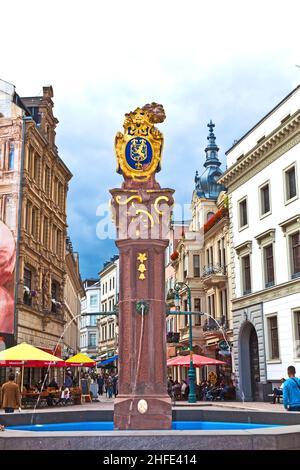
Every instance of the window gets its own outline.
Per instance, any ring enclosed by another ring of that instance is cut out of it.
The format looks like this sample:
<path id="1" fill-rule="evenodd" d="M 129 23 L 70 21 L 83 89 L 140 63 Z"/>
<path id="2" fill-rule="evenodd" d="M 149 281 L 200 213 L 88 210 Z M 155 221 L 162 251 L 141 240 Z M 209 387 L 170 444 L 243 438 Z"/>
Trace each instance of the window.
<path id="1" fill-rule="evenodd" d="M 32 288 L 32 273 L 30 269 L 26 268 L 24 268 L 24 293 L 23 300 L 26 305 L 31 306 L 32 304 L 31 290 Z"/>
<path id="2" fill-rule="evenodd" d="M 115 287 L 115 278 L 114 276 L 112 280 L 113 282 L 113 290 Z"/>
<path id="3" fill-rule="evenodd" d="M 196 312 L 200 312 L 201 310 L 201 299 L 199 298 L 195 298 L 194 301 L 194 311 Z M 195 325 L 201 325 L 201 316 L 199 315 L 193 315 L 193 316 L 195 320 Z"/>
<path id="4" fill-rule="evenodd" d="M 214 262 L 213 251 L 213 247 L 211 246 L 209 250 L 210 250 L 210 259 L 212 266 Z"/>
<path id="5" fill-rule="evenodd" d="M 110 277 L 109 284 L 109 291 L 111 291 L 112 287 L 112 280 Z"/>
<path id="6" fill-rule="evenodd" d="M 96 295 L 91 295 L 90 298 L 90 307 L 95 307 L 97 306 L 97 302 L 98 296 Z"/>
<path id="7" fill-rule="evenodd" d="M 210 263 L 210 253 L 208 248 L 206 251 L 206 257 L 208 266 Z"/>
<path id="8" fill-rule="evenodd" d="M 4 213 L 4 219 L 6 224 L 10 229 L 14 229 L 16 225 L 16 205 L 15 205 L 13 197 L 9 195 L 5 197 L 4 202 L 5 200 Z"/>
<path id="9" fill-rule="evenodd" d="M 264 266 L 265 286 L 266 288 L 274 285 L 274 267 L 273 248 L 273 244 L 269 244 L 271 245 L 266 246 L 263 248 L 264 258 Z"/>
<path id="10" fill-rule="evenodd" d="M 37 239 L 38 233 L 38 209 L 35 207 L 33 207 L 32 210 L 32 220 L 31 233 L 35 239 Z"/>
<path id="11" fill-rule="evenodd" d="M 45 217 L 44 218 L 43 235 L 43 242 L 44 248 L 48 248 L 49 232 L 49 219 Z"/>
<path id="12" fill-rule="evenodd" d="M 105 286 L 103 282 L 102 287 L 102 293 L 104 296 L 105 290 Z"/>
<path id="13" fill-rule="evenodd" d="M 56 253 L 56 227 L 54 226 L 52 226 L 52 252 L 55 253 Z"/>
<path id="14" fill-rule="evenodd" d="M 184 326 L 187 326 L 189 323 L 189 317 L 188 315 L 184 315 Z M 188 307 L 187 300 L 184 300 L 183 305 L 184 305 L 183 309 L 186 313 L 188 311 Z"/>
<path id="15" fill-rule="evenodd" d="M 218 262 L 221 267 L 222 264 L 222 255 L 221 244 L 221 240 L 220 240 L 217 242 L 218 246 Z"/>
<path id="16" fill-rule="evenodd" d="M 62 236 L 62 231 L 58 229 L 57 228 L 57 232 L 56 236 L 57 240 L 56 245 L 56 253 L 57 253 L 59 257 L 61 257 L 61 253 L 62 243 L 61 244 Z"/>
<path id="17" fill-rule="evenodd" d="M 288 201 L 292 199 L 297 196 L 296 174 L 296 169 L 295 165 L 293 165 L 285 171 L 285 193 L 286 201 Z"/>
<path id="18" fill-rule="evenodd" d="M 246 227 L 248 225 L 247 206 L 247 200 L 246 198 L 239 202 L 239 224 L 240 228 Z"/>
<path id="19" fill-rule="evenodd" d="M 269 358 L 270 360 L 274 360 L 279 359 L 279 346 L 278 333 L 277 316 L 272 316 L 267 319 L 268 323 L 269 343 Z"/>
<path id="20" fill-rule="evenodd" d="M 187 255 L 183 255 L 183 264 L 184 274 L 184 278 L 186 278 L 188 273 L 188 257 Z"/>
<path id="21" fill-rule="evenodd" d="M 51 286 L 51 312 L 56 313 L 58 313 L 58 309 L 60 308 L 60 303 L 58 302 L 59 286 L 57 282 L 56 281 L 52 281 Z"/>
<path id="22" fill-rule="evenodd" d="M 34 164 L 33 173 L 33 177 L 37 183 L 38 180 L 39 172 L 39 158 L 37 154 L 35 152 L 34 157 Z"/>
<path id="23" fill-rule="evenodd" d="M 50 169 L 47 165 L 46 167 L 45 172 L 45 191 L 48 197 L 49 195 L 50 197 L 51 181 L 51 174 Z"/>
<path id="24" fill-rule="evenodd" d="M 31 212 L 31 208 L 32 206 L 30 202 L 28 201 L 27 200 L 26 209 L 26 230 L 27 234 L 30 234 L 31 232 L 31 216 L 30 218 Z"/>
<path id="25" fill-rule="evenodd" d="M 91 348 L 96 347 L 96 335 L 97 334 L 91 333 L 89 335 L 89 347 Z"/>
<path id="26" fill-rule="evenodd" d="M 51 286 L 51 297 L 53 300 L 57 300 L 58 292 L 58 286 L 56 282 L 54 281 L 52 281 Z"/>
<path id="27" fill-rule="evenodd" d="M 251 293 L 251 281 L 250 262 L 250 255 L 245 255 L 247 256 L 242 257 L 242 268 L 243 288 L 243 295 L 245 295 Z"/>
<path id="28" fill-rule="evenodd" d="M 194 273 L 194 277 L 200 277 L 200 259 L 199 255 L 193 255 L 193 261 Z"/>
<path id="29" fill-rule="evenodd" d="M 9 151 L 8 166 L 8 170 L 13 170 L 14 168 L 14 155 L 15 157 L 14 150 L 14 143 L 12 142 L 10 142 L 9 147 Z"/>
<path id="30" fill-rule="evenodd" d="M 300 356 L 300 310 L 296 310 L 298 311 L 294 311 L 294 319 L 295 337 L 295 357 L 299 358 Z"/>
<path id="31" fill-rule="evenodd" d="M 208 212 L 207 215 L 207 222 L 213 215 L 214 217 L 214 213 L 212 212 Z"/>
<path id="32" fill-rule="evenodd" d="M 290 236 L 290 246 L 291 254 L 290 252 L 291 262 L 291 274 L 292 278 L 295 278 L 300 276 L 300 231 L 299 231 L 291 235 Z"/>
<path id="33" fill-rule="evenodd" d="M 226 264 L 226 252 L 225 241 L 225 237 L 223 237 L 221 241 L 222 241 L 222 245 L 223 259 L 223 265 L 225 268 Z"/>
<path id="34" fill-rule="evenodd" d="M 270 212 L 270 188 L 269 183 L 267 183 L 260 188 L 260 200 L 261 216 L 265 215 Z"/>
<path id="35" fill-rule="evenodd" d="M 97 324 L 97 317 L 96 315 L 92 315 L 90 318 L 90 326 L 96 326 Z"/>

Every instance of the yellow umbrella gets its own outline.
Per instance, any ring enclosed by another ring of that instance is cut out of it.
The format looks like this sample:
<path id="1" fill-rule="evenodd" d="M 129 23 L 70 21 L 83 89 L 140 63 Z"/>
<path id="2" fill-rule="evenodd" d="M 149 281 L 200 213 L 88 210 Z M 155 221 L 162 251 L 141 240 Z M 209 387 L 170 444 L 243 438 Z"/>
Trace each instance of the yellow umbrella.
<path id="1" fill-rule="evenodd" d="M 96 363 L 95 361 L 86 355 L 82 353 L 79 353 L 74 356 L 70 358 L 65 361 L 66 365 L 74 367 L 95 367 Z"/>
<path id="2" fill-rule="evenodd" d="M 24 342 L 10 348 L 4 350 L 0 352 L 0 366 L 10 366 L 17 367 L 21 365 L 22 369 L 21 392 L 23 388 L 24 367 L 44 367 L 48 366 L 63 367 L 65 366 L 65 362 L 60 358 L 50 354 L 27 343 Z"/>

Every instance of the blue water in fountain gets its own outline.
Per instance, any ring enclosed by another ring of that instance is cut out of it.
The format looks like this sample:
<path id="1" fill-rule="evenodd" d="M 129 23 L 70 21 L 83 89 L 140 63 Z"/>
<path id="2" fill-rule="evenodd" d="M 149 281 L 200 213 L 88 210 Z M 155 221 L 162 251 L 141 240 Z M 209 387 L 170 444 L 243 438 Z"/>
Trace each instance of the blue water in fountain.
<path id="1" fill-rule="evenodd" d="M 6 427 L 7 430 L 15 430 L 44 432 L 51 431 L 114 431 L 114 423 L 109 421 L 105 422 L 89 422 L 84 422 L 57 423 L 53 424 L 42 424 L 19 426 L 14 426 Z M 245 430 L 277 427 L 280 425 L 247 423 L 223 422 L 195 421 L 174 421 L 172 424 L 172 430 Z"/>

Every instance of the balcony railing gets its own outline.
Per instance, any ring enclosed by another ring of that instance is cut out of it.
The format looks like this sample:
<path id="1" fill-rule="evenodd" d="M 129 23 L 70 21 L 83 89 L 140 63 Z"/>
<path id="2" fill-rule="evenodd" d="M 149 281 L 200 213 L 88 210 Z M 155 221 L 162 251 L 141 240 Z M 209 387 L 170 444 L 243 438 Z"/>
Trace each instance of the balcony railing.
<path id="1" fill-rule="evenodd" d="M 211 264 L 204 266 L 203 270 L 202 271 L 202 277 L 205 277 L 216 274 L 226 275 L 226 266 L 218 263 L 216 264 Z"/>
<path id="2" fill-rule="evenodd" d="M 168 332 L 167 335 L 167 343 L 177 343 L 179 342 L 180 334 L 181 333 L 172 332 Z"/>

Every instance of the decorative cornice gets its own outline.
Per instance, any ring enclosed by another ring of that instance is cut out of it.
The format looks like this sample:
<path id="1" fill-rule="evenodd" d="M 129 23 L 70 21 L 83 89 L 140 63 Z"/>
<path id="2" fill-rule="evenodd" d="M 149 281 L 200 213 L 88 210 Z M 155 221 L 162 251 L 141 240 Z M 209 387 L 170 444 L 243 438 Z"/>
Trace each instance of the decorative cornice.
<path id="1" fill-rule="evenodd" d="M 273 228 L 271 228 L 254 237 L 256 239 L 259 246 L 260 247 L 262 242 L 265 240 L 269 239 L 271 242 L 275 241 L 275 234 L 276 230 Z"/>
<path id="2" fill-rule="evenodd" d="M 300 228 L 300 214 L 298 214 L 280 223 L 279 224 L 285 236 L 285 233 L 288 227 L 289 227 L 292 225 L 299 225 Z"/>
<path id="3" fill-rule="evenodd" d="M 234 164 L 219 178 L 218 183 L 220 183 L 227 187 L 229 192 L 231 192 L 254 176 L 267 166 L 300 142 L 300 110 L 299 109 L 284 125 L 282 124 L 253 149 L 252 149 L 238 161 Z"/>
<path id="4" fill-rule="evenodd" d="M 238 310 L 242 308 L 249 307 L 249 305 L 252 305 L 269 301 L 284 297 L 290 295 L 295 294 L 299 294 L 300 290 L 300 278 L 292 280 L 254 293 L 249 294 L 245 296 L 234 299 L 232 299 L 233 311 Z"/>
<path id="5" fill-rule="evenodd" d="M 235 247 L 234 248 L 238 256 L 240 255 L 242 251 L 246 251 L 251 253 L 252 251 L 252 241 L 248 240 Z"/>

